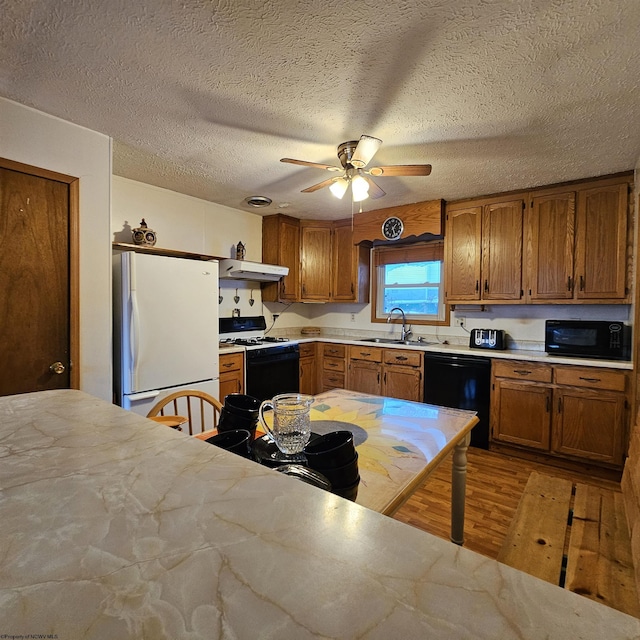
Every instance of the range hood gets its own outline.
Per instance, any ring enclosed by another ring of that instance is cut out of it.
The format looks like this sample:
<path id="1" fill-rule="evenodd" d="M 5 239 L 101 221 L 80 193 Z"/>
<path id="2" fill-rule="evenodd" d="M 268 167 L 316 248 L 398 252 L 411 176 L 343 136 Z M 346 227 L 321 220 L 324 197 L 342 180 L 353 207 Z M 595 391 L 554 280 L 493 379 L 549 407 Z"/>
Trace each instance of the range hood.
<path id="1" fill-rule="evenodd" d="M 289 274 L 289 268 L 283 266 L 266 264 L 234 259 L 224 259 L 219 261 L 219 278 L 224 279 L 246 280 L 262 282 L 270 282 L 277 281 Z"/>

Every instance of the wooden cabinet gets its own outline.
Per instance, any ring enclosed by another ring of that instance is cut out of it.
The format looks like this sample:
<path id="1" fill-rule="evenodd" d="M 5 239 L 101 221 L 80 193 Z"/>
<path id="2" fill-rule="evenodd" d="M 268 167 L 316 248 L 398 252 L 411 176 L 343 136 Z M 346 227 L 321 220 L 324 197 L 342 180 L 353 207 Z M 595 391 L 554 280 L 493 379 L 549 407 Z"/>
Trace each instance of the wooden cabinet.
<path id="1" fill-rule="evenodd" d="M 527 286 L 528 299 L 532 302 L 600 302 L 625 301 L 628 293 L 626 285 L 627 269 L 628 198 L 629 180 L 617 178 L 577 185 L 571 189 L 558 189 L 533 193 L 530 200 L 530 210 L 527 215 L 526 243 L 529 248 Z"/>
<path id="2" fill-rule="evenodd" d="M 369 285 L 370 251 L 367 246 L 354 246 L 350 219 L 333 222 L 302 220 L 300 230 L 300 249 L 301 261 L 300 284 L 300 300 L 312 302 L 369 302 Z"/>
<path id="3" fill-rule="evenodd" d="M 355 391 L 414 401 L 422 401 L 423 397 L 422 371 L 423 363 L 423 355 L 420 351 L 393 349 L 385 349 L 377 347 L 350 346 L 349 351 L 349 364 L 347 384 L 347 388 Z"/>
<path id="4" fill-rule="evenodd" d="M 447 271 L 446 296 L 449 303 L 483 301 L 517 303 L 523 300 L 522 276 L 523 219 L 524 199 L 503 199 L 481 200 L 461 205 L 452 205 L 447 209 L 446 224 L 446 252 L 445 262 Z"/>
<path id="5" fill-rule="evenodd" d="M 530 363 L 513 361 L 509 363 L 495 361 L 492 372 L 491 425 L 492 440 L 546 453 L 552 456 L 598 463 L 618 468 L 622 467 L 627 427 L 627 398 L 628 374 L 622 370 Z"/>
<path id="6" fill-rule="evenodd" d="M 629 241 L 629 193 L 632 177 L 630 173 L 612 177 L 585 181 L 508 195 L 448 204 L 446 216 L 446 300 L 450 304 L 489 303 L 628 303 Z"/>
<path id="7" fill-rule="evenodd" d="M 262 224 L 262 261 L 267 264 L 274 264 L 289 267 L 289 273 L 278 282 L 266 283 L 262 285 L 262 298 L 264 302 L 294 302 L 299 300 L 300 294 L 299 276 L 300 256 L 300 220 L 280 214 L 270 216 L 264 216 Z"/>
<path id="8" fill-rule="evenodd" d="M 317 344 L 315 342 L 311 343 L 301 343 L 299 346 L 299 387 L 300 393 L 314 395 L 318 392 L 318 377 L 317 373 L 318 369 L 316 355 Z"/>
<path id="9" fill-rule="evenodd" d="M 223 404 L 225 396 L 234 393 L 244 393 L 244 352 L 238 352 L 236 353 L 222 354 L 219 356 L 220 370 L 220 379 L 219 383 L 220 391 L 220 400 Z"/>
<path id="10" fill-rule="evenodd" d="M 336 388 L 345 389 L 346 359 L 346 345 L 325 343 L 320 345 L 322 357 L 321 380 L 321 387 L 322 391 L 327 391 Z"/>

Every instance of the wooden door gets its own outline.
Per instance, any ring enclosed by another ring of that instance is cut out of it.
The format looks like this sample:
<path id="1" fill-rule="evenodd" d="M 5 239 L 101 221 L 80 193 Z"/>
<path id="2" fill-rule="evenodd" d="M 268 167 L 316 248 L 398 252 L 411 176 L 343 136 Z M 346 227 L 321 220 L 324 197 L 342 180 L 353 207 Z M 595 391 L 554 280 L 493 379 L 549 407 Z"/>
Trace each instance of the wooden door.
<path id="1" fill-rule="evenodd" d="M 528 292 L 530 300 L 558 300 L 569 299 L 573 297 L 574 283 L 575 198 L 575 192 L 571 192 L 533 197 L 527 225 L 529 251 Z"/>
<path id="2" fill-rule="evenodd" d="M 357 301 L 357 253 L 358 249 L 353 243 L 353 235 L 350 220 L 348 223 L 334 226 L 332 238 L 332 301 L 353 302 Z"/>
<path id="3" fill-rule="evenodd" d="M 447 268 L 446 277 L 446 297 L 448 301 L 473 300 L 480 300 L 481 256 L 481 235 L 482 207 L 478 206 L 455 211 L 448 212 L 446 218 L 446 244 L 447 254 L 445 262 Z"/>
<path id="4" fill-rule="evenodd" d="M 265 216 L 262 223 L 262 259 L 264 263 L 285 266 L 289 268 L 289 273 L 278 282 L 266 283 L 262 285 L 262 299 L 266 302 L 272 302 L 276 301 L 291 302 L 299 301 L 299 271 L 300 255 L 299 220 L 280 214 Z"/>
<path id="5" fill-rule="evenodd" d="M 299 361 L 299 391 L 304 394 L 315 395 L 317 392 L 317 370 L 315 357 L 301 357 Z"/>
<path id="6" fill-rule="evenodd" d="M 331 226 L 315 225 L 308 225 L 303 222 L 300 235 L 301 267 L 300 275 L 301 299 L 309 301 L 329 301 L 331 297 L 331 265 L 332 261 L 331 240 Z"/>
<path id="7" fill-rule="evenodd" d="M 482 272 L 481 297 L 486 300 L 519 300 L 523 297 L 522 282 L 522 249 L 524 201 L 519 199 L 511 201 L 485 205 L 482 220 Z"/>
<path id="8" fill-rule="evenodd" d="M 495 391 L 491 397 L 492 431 L 492 437 L 496 440 L 547 451 L 550 447 L 551 411 L 552 390 L 548 387 L 541 385 L 534 385 L 508 380 L 495 380 Z"/>
<path id="9" fill-rule="evenodd" d="M 625 400 L 624 394 L 576 388 L 556 389 L 554 413 L 554 424 L 552 449 L 556 452 L 618 465 L 622 465 L 624 448 Z"/>
<path id="10" fill-rule="evenodd" d="M 602 186 L 578 192 L 576 264 L 576 298 L 581 299 L 624 299 L 626 295 L 626 250 L 628 195 L 628 183 L 624 183 Z"/>
<path id="11" fill-rule="evenodd" d="M 350 361 L 347 388 L 354 391 L 375 395 L 380 395 L 381 391 L 381 366 L 378 362 L 356 361 Z"/>
<path id="12" fill-rule="evenodd" d="M 383 375 L 383 380 L 381 394 L 384 396 L 412 401 L 420 402 L 423 396 L 422 389 L 422 378 L 420 370 L 412 367 L 393 365 L 385 365 Z"/>
<path id="13" fill-rule="evenodd" d="M 71 369 L 72 361 L 78 357 L 77 348 L 77 270 L 75 264 L 75 244 L 77 204 L 77 181 L 73 178 L 8 161 L 0 161 L 0 286 L 3 302 L 0 306 L 0 352 L 4 355 L 0 376 L 0 395 L 74 387 L 79 387 L 79 375 Z"/>

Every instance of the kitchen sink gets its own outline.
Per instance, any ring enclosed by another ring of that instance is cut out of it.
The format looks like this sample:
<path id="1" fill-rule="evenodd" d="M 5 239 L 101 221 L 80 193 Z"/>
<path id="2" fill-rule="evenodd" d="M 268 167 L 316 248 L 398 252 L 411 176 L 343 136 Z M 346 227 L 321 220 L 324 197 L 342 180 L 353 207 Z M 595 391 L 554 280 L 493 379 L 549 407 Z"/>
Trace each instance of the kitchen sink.
<path id="1" fill-rule="evenodd" d="M 417 341 L 386 338 L 379 338 L 367 338 L 359 340 L 365 342 L 376 343 L 395 344 L 399 344 L 419 346 L 424 346 L 429 345 L 435 343 L 429 342 Z"/>

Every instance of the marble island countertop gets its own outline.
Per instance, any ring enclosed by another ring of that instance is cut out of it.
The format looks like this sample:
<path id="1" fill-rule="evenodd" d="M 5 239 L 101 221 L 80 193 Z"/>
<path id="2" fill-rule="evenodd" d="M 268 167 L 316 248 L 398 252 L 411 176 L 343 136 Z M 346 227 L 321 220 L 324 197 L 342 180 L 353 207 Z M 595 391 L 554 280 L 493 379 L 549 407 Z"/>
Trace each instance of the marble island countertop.
<path id="1" fill-rule="evenodd" d="M 333 638 L 559 638 L 639 638 L 640 621 L 350 502 L 77 391 L 65 390 L 0 398 L 0 538 L 3 547 L 0 576 L 0 634 L 54 634 L 60 640 L 92 639 Z"/>

